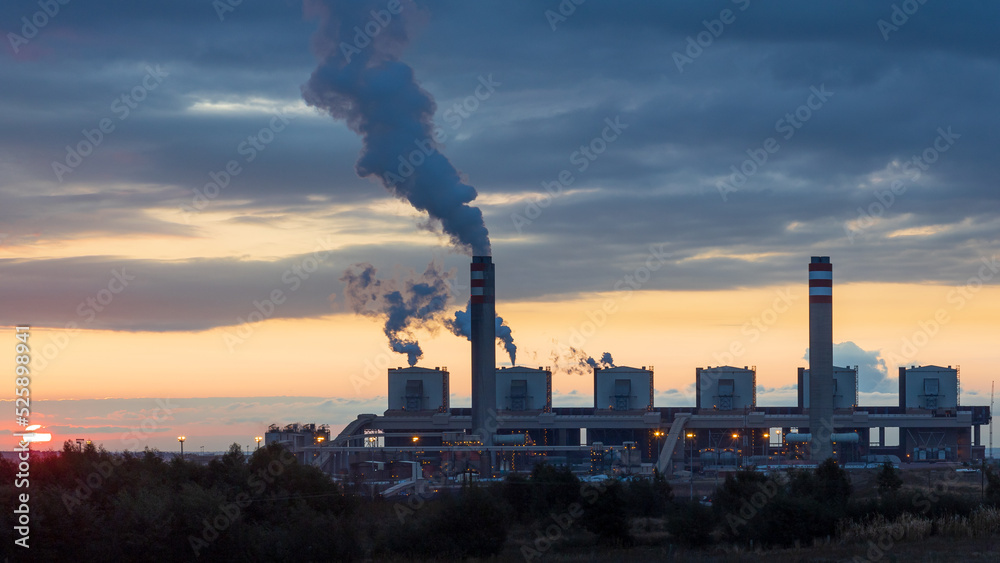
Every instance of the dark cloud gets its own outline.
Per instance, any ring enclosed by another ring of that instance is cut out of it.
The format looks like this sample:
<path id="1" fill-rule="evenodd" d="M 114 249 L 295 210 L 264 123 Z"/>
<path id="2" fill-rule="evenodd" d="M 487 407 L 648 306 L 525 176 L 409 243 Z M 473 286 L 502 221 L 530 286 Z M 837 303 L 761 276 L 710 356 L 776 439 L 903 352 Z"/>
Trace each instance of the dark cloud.
<path id="1" fill-rule="evenodd" d="M 428 13 L 403 60 L 438 105 L 434 120 L 446 137 L 441 145 L 466 185 L 475 185 L 493 242 L 500 299 L 564 299 L 587 291 L 607 290 L 645 264 L 656 244 L 660 265 L 643 289 L 717 289 L 803 282 L 803 263 L 809 254 L 831 254 L 839 283 L 877 281 L 959 284 L 975 275 L 1000 238 L 1000 196 L 994 188 L 1000 116 L 995 110 L 1000 46 L 993 36 L 1000 9 L 992 4 L 925 3 L 885 40 L 877 24 L 892 14 L 892 0 L 804 6 L 794 2 L 584 3 L 553 31 L 544 12 L 559 5 L 445 1 L 417 2 Z M 417 221 L 383 216 L 365 205 L 386 197 L 380 185 L 356 177 L 353 166 L 362 144 L 346 126 L 302 107 L 299 89 L 316 66 L 310 42 L 317 26 L 295 1 L 240 5 L 221 20 L 210 2 L 189 0 L 148 5 L 116 0 L 88 9 L 71 2 L 17 52 L 7 41 L 0 50 L 0 70 L 6 79 L 0 102 L 0 228 L 4 249 L 97 236 L 157 235 L 191 243 L 204 233 L 164 212 L 182 209 L 232 159 L 242 170 L 206 209 L 231 213 L 233 222 L 273 229 L 283 217 L 323 216 L 347 234 L 407 234 L 420 228 Z M 276 262 L 197 258 L 182 262 L 89 257 L 1 263 L 7 310 L 56 324 L 76 317 L 77 303 L 99 290 L 113 268 L 130 265 L 142 278 L 94 323 L 126 330 L 191 330 L 232 323 L 301 256 L 284 256 Z M 353 262 L 420 267 L 438 250 L 400 251 L 403 243 L 337 250 L 335 261 L 282 307 L 282 317 L 321 315 L 328 295 L 342 290 L 333 272 Z M 51 167 L 106 117 L 116 128 L 60 183 Z M 772 136 L 781 146 L 725 202 L 716 187 Z M 679 73 L 673 57 L 727 7 L 737 17 Z M 169 74 L 123 120 L 111 108 L 157 65 Z M 834 93 L 786 140 L 777 124 L 806 105 L 815 87 Z M 38 11 L 37 1 L 20 0 L 0 5 L 0 31 L 21 33 L 21 18 Z M 933 147 L 941 127 L 960 136 L 916 177 L 903 166 Z M 574 180 L 555 197 L 528 208 L 565 169 Z M 249 161 L 243 143 L 270 127 L 273 139 Z M 466 107 L 482 76 L 498 82 L 495 93 Z M 628 124 L 613 141 L 599 141 L 607 121 Z M 607 147 L 583 168 L 581 146 Z M 280 132 L 271 125 L 278 109 L 291 117 Z M 445 267 L 465 267 L 463 258 L 447 256 Z M 889 200 L 885 193 L 896 179 L 903 189 Z"/>

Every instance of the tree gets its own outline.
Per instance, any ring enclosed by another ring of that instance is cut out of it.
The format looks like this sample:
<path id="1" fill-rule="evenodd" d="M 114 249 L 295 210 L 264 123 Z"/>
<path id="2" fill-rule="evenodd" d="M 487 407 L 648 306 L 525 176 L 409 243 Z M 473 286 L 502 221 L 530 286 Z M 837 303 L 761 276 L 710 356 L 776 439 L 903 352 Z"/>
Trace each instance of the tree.
<path id="1" fill-rule="evenodd" d="M 877 487 L 880 494 L 893 494 L 901 488 L 903 481 L 898 471 L 891 462 L 887 461 L 882 465 L 876 479 Z"/>
<path id="2" fill-rule="evenodd" d="M 625 496 L 623 488 L 619 481 L 613 480 L 606 485 L 591 502 L 585 502 L 581 523 L 587 530 L 598 535 L 602 542 L 621 545 L 629 545 L 631 541 L 628 516 L 625 511 Z"/>
<path id="3" fill-rule="evenodd" d="M 1000 475 L 993 471 L 992 467 L 984 463 L 984 469 L 987 482 L 985 489 L 985 500 L 995 505 L 1000 505 Z"/>
<path id="4" fill-rule="evenodd" d="M 813 497 L 821 503 L 832 503 L 836 506 L 845 506 L 852 492 L 852 488 L 849 477 L 846 471 L 835 462 L 832 458 L 828 458 L 815 469 L 816 488 Z"/>
<path id="5" fill-rule="evenodd" d="M 712 533 L 716 524 L 716 520 L 711 508 L 702 505 L 697 502 L 682 502 L 670 516 L 667 522 L 667 529 L 677 542 L 690 547 L 704 547 L 712 542 Z"/>

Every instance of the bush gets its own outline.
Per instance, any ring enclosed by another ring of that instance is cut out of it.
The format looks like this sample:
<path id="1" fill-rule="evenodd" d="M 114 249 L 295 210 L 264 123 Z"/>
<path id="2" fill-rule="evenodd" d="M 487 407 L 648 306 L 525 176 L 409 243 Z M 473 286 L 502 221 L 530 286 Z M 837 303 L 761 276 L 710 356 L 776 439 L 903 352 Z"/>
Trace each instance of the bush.
<path id="1" fill-rule="evenodd" d="M 628 516 L 625 509 L 625 495 L 623 485 L 616 480 L 605 485 L 603 491 L 599 491 L 593 501 L 584 503 L 584 512 L 580 521 L 584 528 L 598 535 L 601 542 L 619 545 L 626 545 L 631 543 Z"/>
<path id="2" fill-rule="evenodd" d="M 883 463 L 879 472 L 876 478 L 877 487 L 880 494 L 893 494 L 899 490 L 903 485 L 903 481 L 898 471 L 891 462 L 887 462 Z"/>
<path id="3" fill-rule="evenodd" d="M 667 530 L 677 542 L 690 547 L 703 547 L 709 545 L 712 541 L 711 535 L 716 525 L 716 520 L 711 508 L 702 505 L 697 502 L 684 502 L 677 506 L 668 519 L 667 524 Z"/>
<path id="4" fill-rule="evenodd" d="M 983 470 L 987 471 L 985 475 L 987 483 L 985 490 L 985 501 L 995 506 L 1000 506 L 1000 476 L 989 466 L 984 463 L 983 466 Z"/>
<path id="5" fill-rule="evenodd" d="M 411 515 L 402 522 L 389 527 L 386 538 L 387 546 L 391 552 L 410 558 L 427 558 L 442 557 L 456 559 L 489 557 L 500 552 L 506 542 L 509 526 L 509 508 L 488 490 L 477 486 L 465 487 L 458 496 L 444 495 L 436 500 L 429 501 L 418 511 Z"/>
<path id="6" fill-rule="evenodd" d="M 653 480 L 643 479 L 636 479 L 627 483 L 625 489 L 625 503 L 630 517 L 660 517 L 667 511 L 673 498 L 672 490 L 668 482 L 659 472 L 654 470 Z"/>
<path id="7" fill-rule="evenodd" d="M 550 512 L 564 512 L 571 503 L 579 502 L 580 494 L 580 481 L 571 471 L 568 467 L 558 468 L 548 464 L 540 464 L 535 466 L 530 477 L 531 505 L 531 514 L 537 518 L 543 518 L 548 516 Z"/>

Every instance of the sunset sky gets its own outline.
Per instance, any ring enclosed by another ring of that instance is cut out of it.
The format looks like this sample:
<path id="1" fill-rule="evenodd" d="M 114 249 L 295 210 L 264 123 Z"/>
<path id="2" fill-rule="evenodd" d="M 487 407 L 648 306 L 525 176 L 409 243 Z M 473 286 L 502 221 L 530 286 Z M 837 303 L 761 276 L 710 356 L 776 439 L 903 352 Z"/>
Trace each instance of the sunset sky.
<path id="1" fill-rule="evenodd" d="M 555 406 L 591 405 L 592 381 L 565 352 L 570 345 L 595 358 L 609 351 L 618 365 L 655 366 L 656 406 L 693 405 L 694 368 L 719 365 L 757 366 L 761 405 L 795 405 L 795 368 L 807 365 L 807 265 L 812 255 L 829 255 L 834 264 L 834 363 L 860 366 L 861 404 L 895 404 L 898 365 L 961 365 L 962 404 L 989 404 L 998 351 L 1000 203 L 998 178 L 1000 51 L 995 32 L 1000 6 L 984 3 L 904 3 L 861 1 L 810 3 L 749 0 L 690 2 L 526 2 L 421 0 L 399 4 L 408 40 L 393 46 L 437 104 L 438 148 L 477 192 L 496 263 L 497 311 L 513 330 L 518 365 L 553 366 Z M 88 438 L 111 450 L 177 447 L 176 436 L 186 434 L 191 451 L 249 444 L 271 423 L 324 422 L 335 432 L 359 414 L 385 411 L 386 367 L 406 366 L 406 356 L 390 352 L 381 319 L 354 314 L 340 277 L 354 264 L 372 263 L 382 279 L 414 277 L 434 263 L 445 272 L 449 300 L 445 312 L 409 329 L 424 350 L 419 366 L 450 368 L 453 406 L 469 406 L 469 344 L 442 324 L 469 300 L 468 255 L 443 235 L 439 224 L 355 170 L 363 141 L 345 122 L 306 104 L 302 90 L 317 65 L 317 15 L 334 2 L 215 3 L 204 1 L 66 3 L 52 16 L 30 0 L 0 5 L 0 73 L 0 333 L 0 362 L 14 379 L 14 324 L 32 325 L 31 422 L 46 425 L 58 448 L 65 439 Z M 1 397 L 8 414 L 0 426 L 9 450 L 14 444 L 13 381 Z"/>

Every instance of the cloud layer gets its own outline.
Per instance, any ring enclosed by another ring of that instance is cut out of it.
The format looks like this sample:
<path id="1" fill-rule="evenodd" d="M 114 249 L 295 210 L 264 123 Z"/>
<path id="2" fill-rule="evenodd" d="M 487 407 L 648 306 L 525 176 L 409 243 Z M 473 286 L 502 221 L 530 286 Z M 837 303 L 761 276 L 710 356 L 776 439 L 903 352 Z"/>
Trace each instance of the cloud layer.
<path id="1" fill-rule="evenodd" d="M 559 5 L 448 1 L 417 3 L 425 26 L 404 57 L 420 87 L 435 97 L 442 146 L 466 183 L 477 185 L 505 299 L 562 299 L 606 289 L 649 259 L 651 244 L 667 261 L 644 289 L 722 289 L 802 282 L 803 261 L 811 254 L 833 255 L 839 282 L 965 283 L 994 255 L 1000 224 L 1000 197 L 994 187 L 1000 115 L 995 109 L 1000 48 L 993 36 L 1000 6 L 926 3 L 893 31 L 878 22 L 892 21 L 893 3 L 851 1 L 823 7 L 790 2 L 586 3 L 558 19 L 546 15 Z M 304 106 L 299 89 L 315 67 L 310 43 L 317 26 L 295 1 L 240 6 L 219 15 L 210 3 L 181 0 L 151 7 L 115 0 L 89 10 L 69 3 L 24 42 L 9 40 L 0 55 L 6 87 L 0 95 L 0 247 L 4 315 L 37 319 L 37 325 L 82 321 L 78 306 L 105 288 L 117 269 L 137 277 L 91 324 L 121 330 L 195 330 L 237 323 L 274 289 L 289 289 L 281 275 L 312 252 L 310 247 L 286 245 L 265 256 L 228 255 L 214 235 L 244 229 L 263 240 L 282 235 L 307 216 L 337 241 L 316 273 L 274 315 L 292 318 L 330 314 L 329 296 L 344 291 L 336 273 L 355 261 L 420 268 L 449 244 L 444 238 L 413 238 L 427 218 L 386 214 L 384 189 L 354 174 L 360 142 L 348 128 Z M 152 258 L 135 251 L 96 252 L 99 240 L 162 239 L 185 252 L 183 259 Z M 37 2 L 15 1 L 0 6 L 1 31 L 29 36 L 21 20 L 37 12 Z M 880 389 L 879 364 L 859 361 L 864 388 Z M 449 255 L 443 266 L 465 268 L 466 257 Z M 70 258 L 57 250 L 95 240 Z M 477 96 L 485 79 L 496 89 L 487 99 Z"/>

